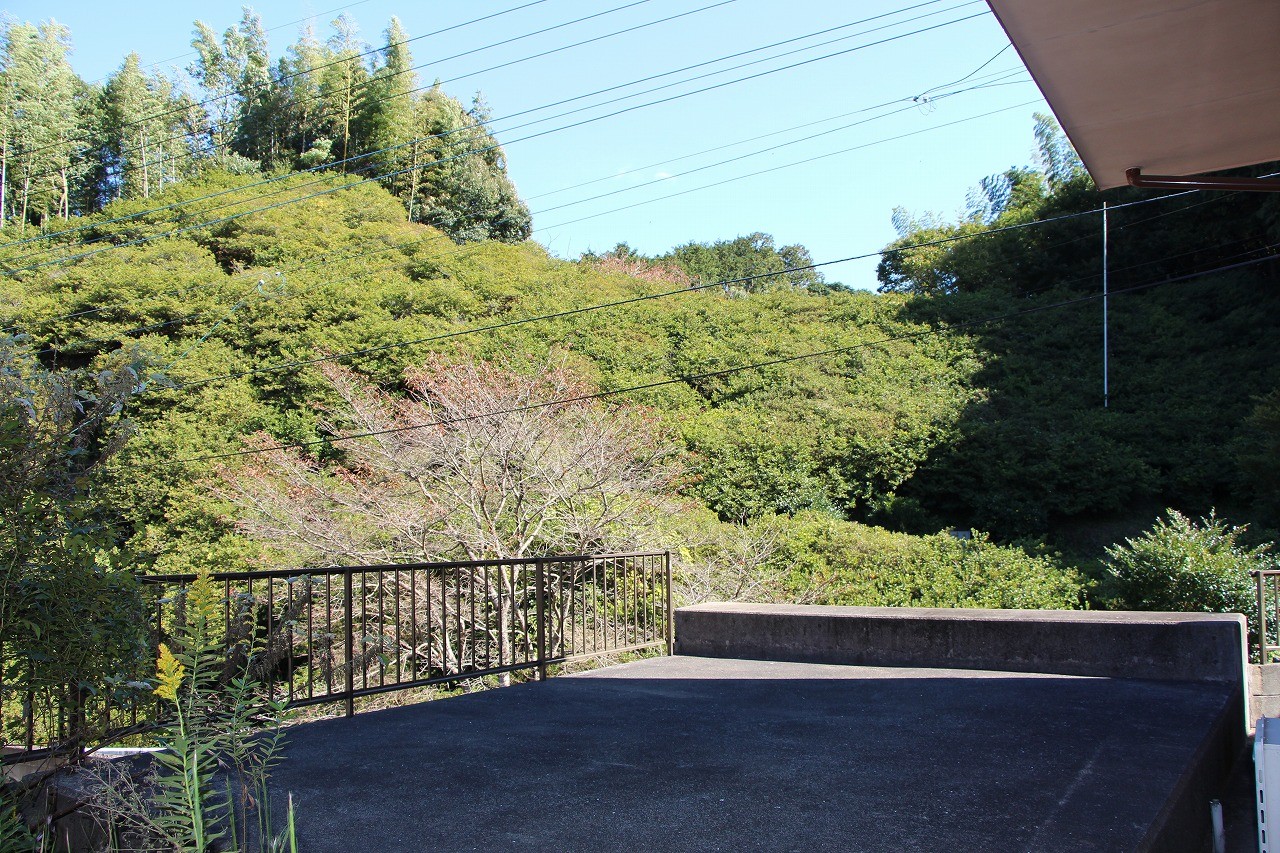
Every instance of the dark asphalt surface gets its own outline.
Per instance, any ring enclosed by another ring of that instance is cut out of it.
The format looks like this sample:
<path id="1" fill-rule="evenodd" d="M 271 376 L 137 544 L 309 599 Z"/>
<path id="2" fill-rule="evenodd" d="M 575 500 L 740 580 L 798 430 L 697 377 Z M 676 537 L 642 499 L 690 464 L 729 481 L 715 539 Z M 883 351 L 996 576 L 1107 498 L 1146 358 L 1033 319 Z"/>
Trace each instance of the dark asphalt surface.
<path id="1" fill-rule="evenodd" d="M 273 784 L 278 796 L 293 792 L 304 851 L 790 851 L 1124 851 L 1137 846 L 1228 697 L 1222 689 L 1206 685 L 952 670 L 885 668 L 676 657 L 652 659 L 575 676 L 295 727 Z"/>

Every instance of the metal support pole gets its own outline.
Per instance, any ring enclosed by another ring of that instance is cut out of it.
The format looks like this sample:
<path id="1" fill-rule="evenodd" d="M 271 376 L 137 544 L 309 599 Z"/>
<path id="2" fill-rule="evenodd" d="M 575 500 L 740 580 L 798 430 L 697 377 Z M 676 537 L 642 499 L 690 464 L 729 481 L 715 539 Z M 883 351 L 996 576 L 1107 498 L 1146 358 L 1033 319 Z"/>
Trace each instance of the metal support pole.
<path id="1" fill-rule="evenodd" d="M 1265 578 L 1262 571 L 1255 572 L 1258 617 L 1257 624 L 1257 636 L 1258 664 L 1267 664 L 1267 630 L 1267 620 L 1265 596 Z"/>
<path id="2" fill-rule="evenodd" d="M 1102 209 L 1102 284 L 1103 296 L 1102 300 L 1103 320 L 1103 399 L 1104 408 L 1109 408 L 1109 370 L 1108 323 L 1108 215 L 1107 202 L 1103 200 Z"/>
<path id="3" fill-rule="evenodd" d="M 346 646 L 345 711 L 347 717 L 354 717 L 354 660 L 353 591 L 353 569 L 348 569 L 344 574 L 344 607 L 346 615 L 345 646 Z"/>
<path id="4" fill-rule="evenodd" d="M 665 580 L 666 585 L 665 598 L 665 614 L 666 618 L 665 631 L 667 651 L 668 656 L 674 655 L 674 633 L 672 576 L 670 551 L 664 551 L 664 558 Z"/>
<path id="5" fill-rule="evenodd" d="M 538 680 L 546 681 L 548 677 L 548 672 L 546 648 L 545 611 L 546 606 L 545 595 L 546 574 L 544 561 L 540 558 L 536 561 L 535 582 L 535 591 L 537 659 Z"/>

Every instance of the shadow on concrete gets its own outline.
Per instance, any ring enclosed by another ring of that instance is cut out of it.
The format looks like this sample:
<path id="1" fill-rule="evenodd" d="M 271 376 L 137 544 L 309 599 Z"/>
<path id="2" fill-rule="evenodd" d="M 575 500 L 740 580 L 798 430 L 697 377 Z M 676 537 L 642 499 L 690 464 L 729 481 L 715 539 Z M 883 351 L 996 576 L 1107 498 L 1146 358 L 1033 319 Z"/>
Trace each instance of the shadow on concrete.
<path id="1" fill-rule="evenodd" d="M 278 795 L 293 792 L 303 849 L 310 851 L 539 850 L 946 850 L 1109 851 L 1151 849 L 1177 798 L 1188 789 L 1187 771 L 1238 699 L 1226 686 L 1029 674 L 725 660 L 679 656 L 643 661 L 576 676 L 296 727 L 274 784 Z"/>

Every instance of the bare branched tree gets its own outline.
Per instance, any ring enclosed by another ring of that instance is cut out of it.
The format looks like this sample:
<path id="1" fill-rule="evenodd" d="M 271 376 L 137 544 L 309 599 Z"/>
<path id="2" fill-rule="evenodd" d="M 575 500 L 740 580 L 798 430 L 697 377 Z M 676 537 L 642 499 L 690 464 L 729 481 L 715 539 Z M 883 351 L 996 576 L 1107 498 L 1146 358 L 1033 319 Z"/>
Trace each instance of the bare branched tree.
<path id="1" fill-rule="evenodd" d="M 626 551 L 652 547 L 660 516 L 672 504 L 667 496 L 678 471 L 677 448 L 652 414 L 637 407 L 609 406 L 588 398 L 593 390 L 554 360 L 520 372 L 505 364 L 438 357 L 405 374 L 406 396 L 395 395 L 370 385 L 350 370 L 330 365 L 323 372 L 340 402 L 324 411 L 321 429 L 335 435 L 368 434 L 365 438 L 341 442 L 342 462 L 327 464 L 294 450 L 275 449 L 267 435 L 253 439 L 264 451 L 240 468 L 223 470 L 221 492 L 245 509 L 241 528 L 258 539 L 277 544 L 310 565 L 364 565 L 457 559 L 480 560 Z M 396 622 L 412 619 L 413 630 L 400 630 L 393 620 L 372 633 L 362 621 L 363 656 L 395 657 L 411 668 L 422 660 L 437 660 L 454 672 L 477 658 L 477 649 L 497 649 L 498 666 L 508 665 L 531 640 L 529 600 L 531 564 L 500 571 L 479 567 L 413 575 L 412 606 L 394 608 Z M 562 562 L 548 566 L 549 582 L 570 600 L 593 582 L 583 566 Z M 384 584 L 361 581 L 362 613 L 383 612 Z M 347 665 L 364 666 L 363 657 Z"/>
<path id="2" fill-rule="evenodd" d="M 325 411 L 321 429 L 336 435 L 352 432 L 380 434 L 342 443 L 343 463 L 327 466 L 294 450 L 271 450 L 254 456 L 244 468 L 223 471 L 224 493 L 246 508 L 242 528 L 255 537 L 283 545 L 314 564 L 373 563 L 409 560 L 509 558 L 555 553 L 584 553 L 644 546 L 666 501 L 663 496 L 677 474 L 676 449 L 652 415 L 638 408 L 606 406 L 597 401 L 556 402 L 584 397 L 592 390 L 562 365 L 549 361 L 526 373 L 496 363 L 436 358 L 404 375 L 408 394 L 403 398 L 371 386 L 350 370 L 327 364 L 323 373 L 342 403 Z M 271 446 L 269 437 L 258 436 L 260 446 Z"/>

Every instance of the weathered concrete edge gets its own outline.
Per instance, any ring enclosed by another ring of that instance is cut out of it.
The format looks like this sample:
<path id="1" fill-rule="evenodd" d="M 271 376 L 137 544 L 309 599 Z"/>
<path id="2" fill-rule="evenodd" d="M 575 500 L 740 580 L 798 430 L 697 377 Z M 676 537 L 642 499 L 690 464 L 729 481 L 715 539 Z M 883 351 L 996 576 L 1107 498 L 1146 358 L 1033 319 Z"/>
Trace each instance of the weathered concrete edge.
<path id="1" fill-rule="evenodd" d="M 1225 683 L 1245 690 L 1245 619 L 1237 614 L 1058 611 L 839 607 L 747 604 L 710 604 L 679 608 L 675 613 L 677 653 L 686 655 L 845 664 L 975 669 L 1089 676 Z"/>
<path id="2" fill-rule="evenodd" d="M 1222 798 L 1227 780 L 1234 762 L 1239 759 L 1246 746 L 1245 733 L 1238 721 L 1243 712 L 1243 691 L 1226 698 L 1213 725 L 1199 745 L 1138 849 L 1141 853 L 1161 851 L 1196 853 L 1209 849 L 1211 836 L 1210 800 Z"/>

